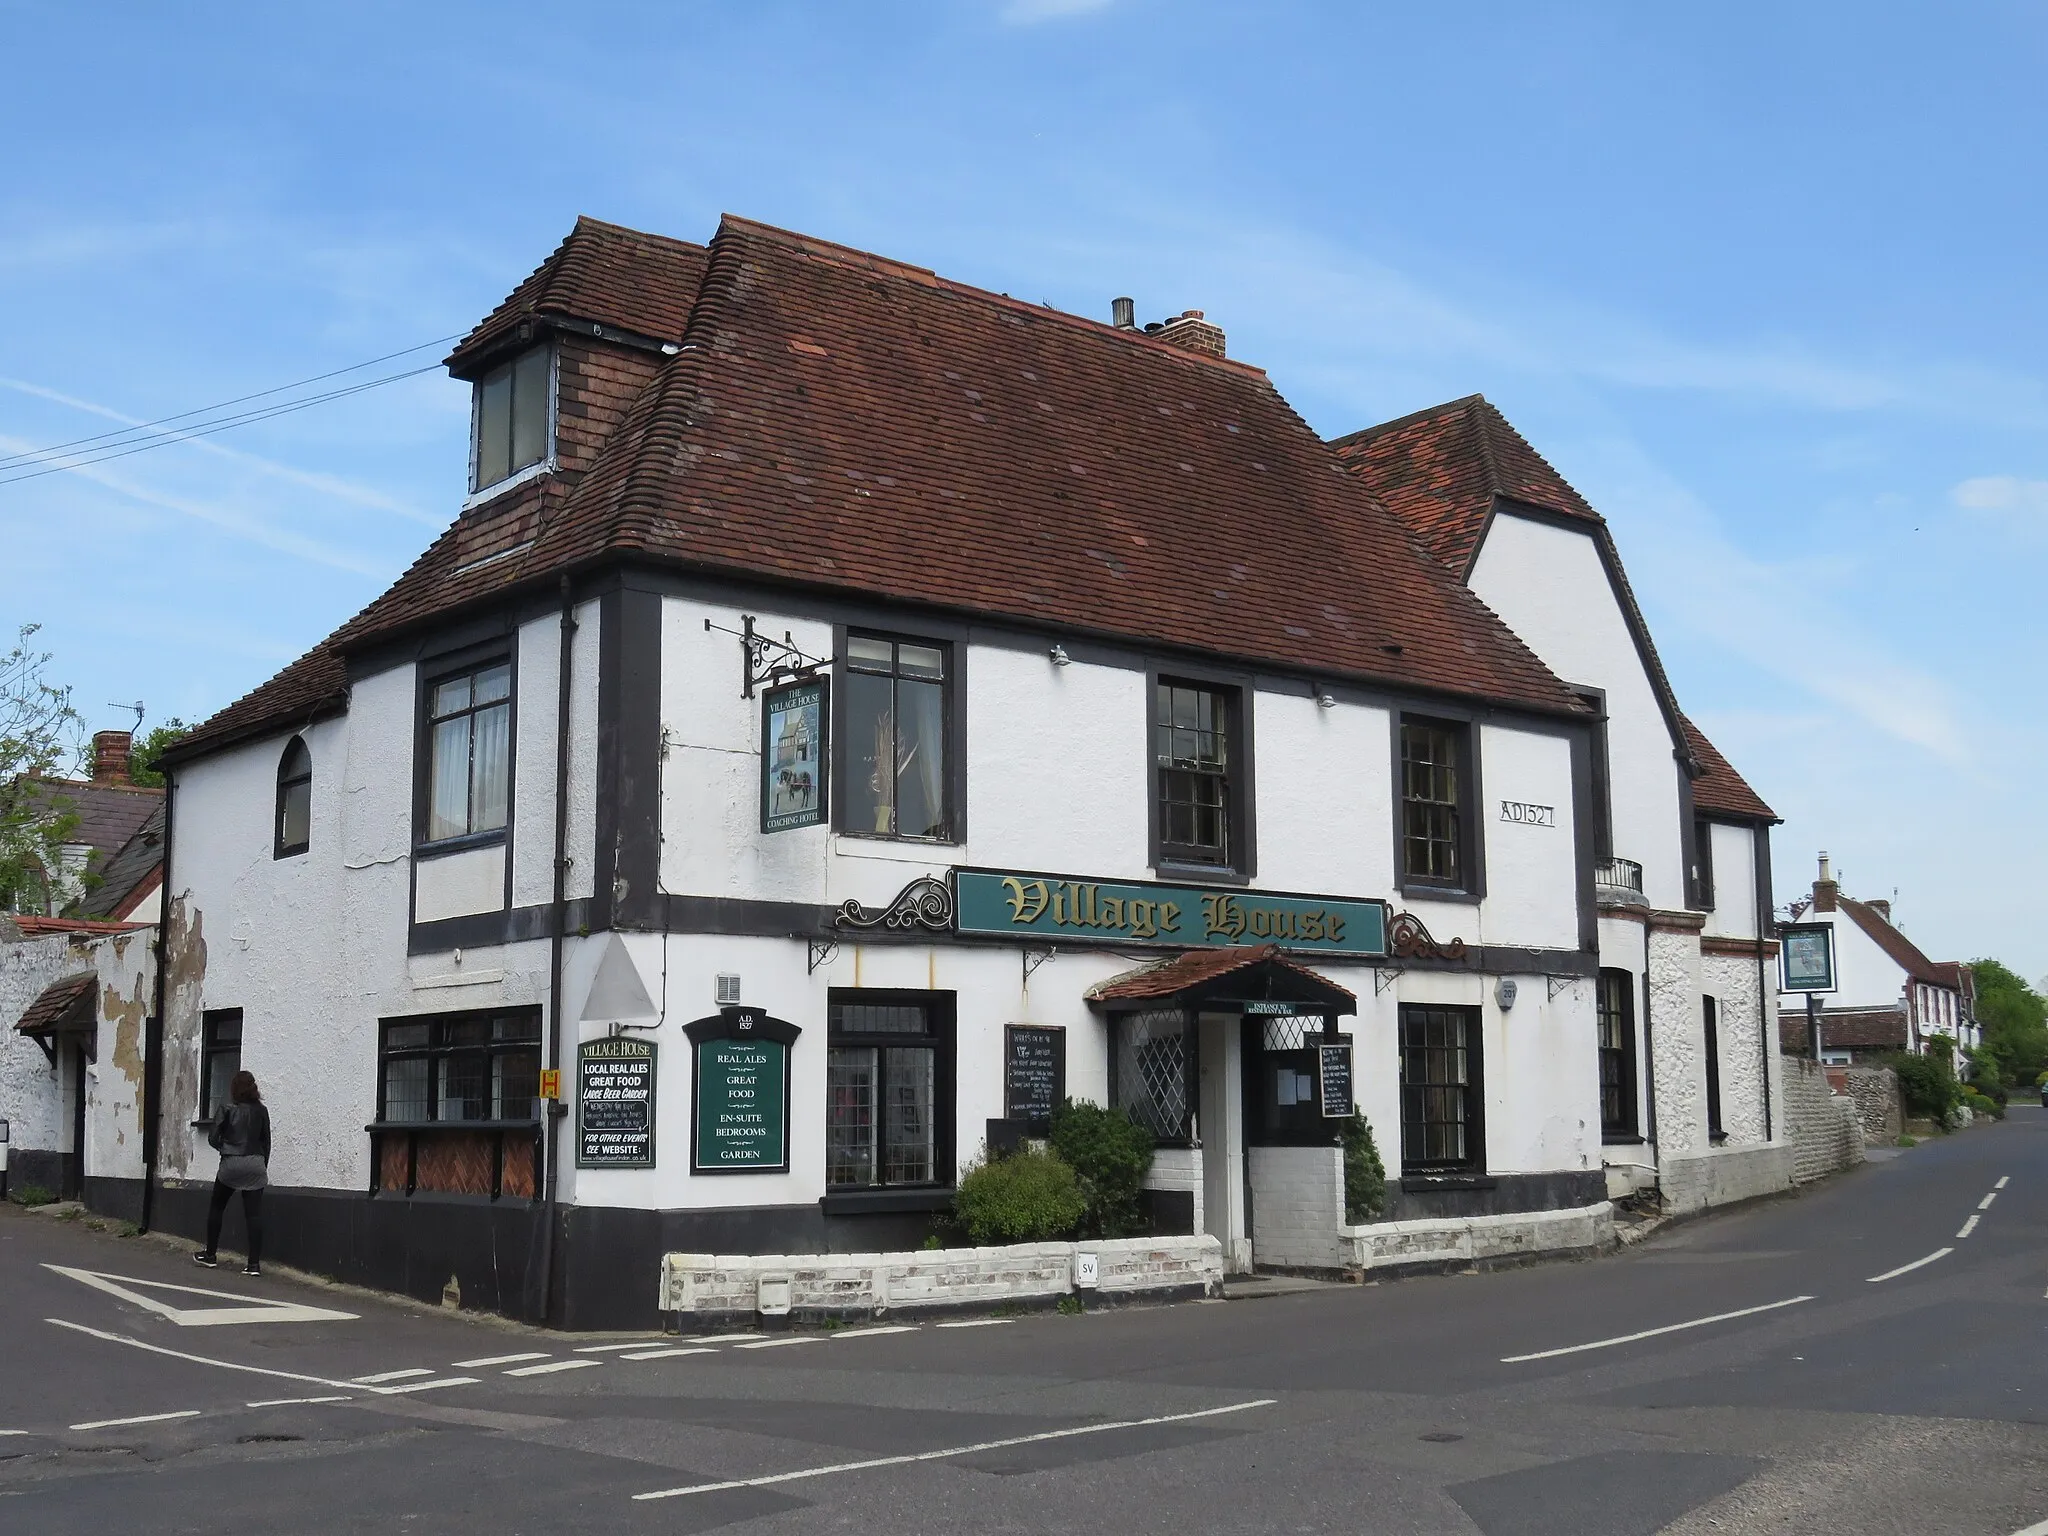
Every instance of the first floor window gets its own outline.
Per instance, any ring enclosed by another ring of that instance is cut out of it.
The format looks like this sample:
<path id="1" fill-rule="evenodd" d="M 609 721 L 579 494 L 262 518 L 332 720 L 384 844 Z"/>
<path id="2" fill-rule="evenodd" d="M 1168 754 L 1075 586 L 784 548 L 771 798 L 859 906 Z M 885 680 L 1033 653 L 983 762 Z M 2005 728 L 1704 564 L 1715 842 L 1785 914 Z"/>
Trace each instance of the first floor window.
<path id="1" fill-rule="evenodd" d="M 536 1117 L 541 1031 L 538 1009 L 503 1013 L 477 1012 L 418 1019 L 385 1020 L 382 1025 L 379 1122 L 392 1123 L 526 1121 Z"/>
<path id="2" fill-rule="evenodd" d="M 1712 910 L 1716 904 L 1712 840 L 1712 823 L 1704 818 L 1696 818 L 1693 824 L 1693 859 L 1692 870 L 1693 904 L 1698 909 Z"/>
<path id="3" fill-rule="evenodd" d="M 1401 859 L 1403 880 L 1456 887 L 1464 883 L 1466 862 L 1463 799 L 1466 791 L 1465 730 L 1456 725 L 1403 719 L 1400 728 L 1401 772 Z"/>
<path id="4" fill-rule="evenodd" d="M 1475 1171 L 1485 1166 L 1481 1112 L 1482 1082 L 1478 1008 L 1403 1004 L 1399 1010 L 1402 1119 L 1402 1165 L 1405 1172 Z"/>
<path id="5" fill-rule="evenodd" d="M 933 642 L 852 633 L 847 638 L 842 692 L 844 713 L 840 750 L 845 767 L 840 800 L 843 831 L 860 835 L 943 841 L 950 837 L 948 747 L 950 712 L 950 646 Z"/>
<path id="6" fill-rule="evenodd" d="M 1637 1091 L 1635 1062 L 1634 981 L 1630 972 L 1603 968 L 1597 980 L 1596 1008 L 1602 1133 L 1604 1138 L 1631 1139 L 1637 1135 Z"/>
<path id="7" fill-rule="evenodd" d="M 511 665 L 500 659 L 435 681 L 428 690 L 429 770 L 426 841 L 434 842 L 505 828 L 508 816 L 511 742 Z"/>
<path id="8" fill-rule="evenodd" d="M 828 1004 L 826 1163 L 828 1189 L 845 1190 L 950 1184 L 951 994 L 835 992 Z"/>
<path id="9" fill-rule="evenodd" d="M 1703 1000 L 1704 1056 L 1707 1126 L 1710 1140 L 1718 1142 L 1726 1139 L 1723 1117 L 1721 1088 L 1718 1002 L 1713 996 L 1704 996 Z"/>
<path id="10" fill-rule="evenodd" d="M 240 1009 L 206 1010 L 202 1016 L 202 1054 L 200 1120 L 211 1120 L 229 1104 L 232 1079 L 241 1069 L 243 1017 Z"/>
<path id="11" fill-rule="evenodd" d="M 310 817 L 312 766 L 310 754 L 303 739 L 295 736 L 287 746 L 279 764 L 275 817 L 274 858 L 284 858 L 306 852 L 310 842 Z"/>
<path id="12" fill-rule="evenodd" d="M 1153 722 L 1159 853 L 1163 860 L 1230 867 L 1234 856 L 1231 840 L 1232 802 L 1232 692 L 1162 679 L 1155 686 Z"/>

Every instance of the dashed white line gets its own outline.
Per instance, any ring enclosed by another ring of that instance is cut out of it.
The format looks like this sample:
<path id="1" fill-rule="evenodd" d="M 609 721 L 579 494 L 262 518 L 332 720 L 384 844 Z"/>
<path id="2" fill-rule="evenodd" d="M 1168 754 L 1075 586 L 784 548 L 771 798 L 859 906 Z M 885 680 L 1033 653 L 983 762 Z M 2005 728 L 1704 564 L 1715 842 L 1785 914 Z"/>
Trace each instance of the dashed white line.
<path id="1" fill-rule="evenodd" d="M 573 1352 L 579 1354 L 598 1354 L 648 1348 L 653 1343 L 649 1339 L 636 1341 L 612 1343 L 578 1347 Z"/>
<path id="2" fill-rule="evenodd" d="M 840 1331 L 831 1336 L 842 1339 L 860 1338 L 912 1332 L 918 1331 L 917 1326 L 905 1324 L 867 1327 Z"/>
<path id="3" fill-rule="evenodd" d="M 1588 1343 L 1509 1357 L 1502 1357 L 1501 1363 L 1520 1363 L 1551 1358 L 1610 1347 L 1770 1311 L 1810 1301 L 1812 1296 L 1804 1295 L 1771 1303 Z"/>
<path id="4" fill-rule="evenodd" d="M 2012 1534 L 2014 1536 L 2048 1536 L 2048 1520 L 2044 1520 Z"/>
<path id="5" fill-rule="evenodd" d="M 1997 1197 L 1997 1190 L 1986 1194 L 1978 1204 L 1977 1210 L 1981 1212 L 1989 1209 Z"/>
<path id="6" fill-rule="evenodd" d="M 21 1437 L 30 1436 L 31 1432 L 23 1430 L 11 1429 L 0 1429 L 0 1437 Z"/>
<path id="7" fill-rule="evenodd" d="M 1910 1272 L 1941 1259 L 1954 1251 L 1953 1247 L 1944 1247 L 1922 1258 L 1876 1276 L 1868 1277 L 1866 1283 L 1878 1283 Z"/>
<path id="8" fill-rule="evenodd" d="M 244 1406 L 251 1408 L 342 1403 L 354 1400 L 346 1395 L 328 1395 L 307 1397 L 249 1401 Z"/>
<path id="9" fill-rule="evenodd" d="M 708 1344 L 736 1342 L 758 1338 L 759 1334 L 751 1332 L 737 1332 L 711 1335 L 691 1336 L 690 1342 Z"/>
<path id="10" fill-rule="evenodd" d="M 821 1341 L 819 1335 L 786 1335 L 735 1345 L 736 1350 L 759 1350 Z"/>
<path id="11" fill-rule="evenodd" d="M 1957 1234 L 1958 1239 L 1965 1238 L 1969 1236 L 1979 1223 L 1981 1217 L 1976 1214 L 1971 1214 Z"/>
<path id="12" fill-rule="evenodd" d="M 506 1371 L 507 1376 L 524 1377 L 555 1373 L 583 1368 L 600 1366 L 605 1362 L 589 1359 L 572 1359 L 522 1367 Z"/>
<path id="13" fill-rule="evenodd" d="M 718 1353 L 707 1347 L 679 1347 L 648 1350 L 623 1354 L 619 1358 L 631 1361 L 642 1361 L 673 1358 L 685 1356 Z"/>
<path id="14" fill-rule="evenodd" d="M 73 1431 L 81 1431 L 137 1425 L 183 1419 L 200 1416 L 200 1410 L 182 1410 L 171 1412 L 77 1423 L 69 1426 Z"/>
<path id="15" fill-rule="evenodd" d="M 2008 1184 L 2010 1180 L 2010 1175 L 2000 1177 L 1994 1186 L 1994 1190 L 2003 1190 Z"/>
<path id="16" fill-rule="evenodd" d="M 940 1328 L 953 1329 L 961 1329 L 1004 1325 L 1011 1320 L 1004 1318 L 985 1318 L 966 1320 L 942 1322 L 935 1325 Z"/>
<path id="17" fill-rule="evenodd" d="M 523 1352 L 504 1355 L 465 1360 L 451 1363 L 454 1369 L 473 1369 L 520 1363 L 550 1358 L 545 1352 Z"/>
<path id="18" fill-rule="evenodd" d="M 432 1370 L 424 1368 L 408 1368 L 360 1376 L 351 1380 L 363 1385 L 376 1385 L 384 1383 L 431 1376 L 435 1374 Z"/>
<path id="19" fill-rule="evenodd" d="M 374 1387 L 375 1391 L 386 1395 L 407 1394 L 428 1391 L 454 1386 L 477 1384 L 478 1377 L 460 1376 L 417 1382 L 410 1382 L 397 1385 Z"/>
<path id="20" fill-rule="evenodd" d="M 1200 1411 L 1084 1425 L 938 1450 L 820 1466 L 748 1479 L 685 1486 L 632 1495 L 634 1501 L 649 1501 L 726 1490 L 766 1486 L 855 1471 L 932 1461 L 1059 1439 L 1215 1417 L 1273 1405 L 1276 1399 L 1260 1399 Z"/>

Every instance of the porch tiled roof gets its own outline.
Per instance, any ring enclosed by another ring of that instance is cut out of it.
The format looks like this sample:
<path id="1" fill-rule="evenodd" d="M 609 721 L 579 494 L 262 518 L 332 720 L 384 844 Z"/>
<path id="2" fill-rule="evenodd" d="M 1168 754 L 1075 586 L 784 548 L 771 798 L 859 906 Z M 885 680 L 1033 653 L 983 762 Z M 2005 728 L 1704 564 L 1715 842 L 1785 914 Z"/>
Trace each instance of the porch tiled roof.
<path id="1" fill-rule="evenodd" d="M 94 1018 L 93 1002 L 97 979 L 93 972 L 85 972 L 61 979 L 46 986 L 30 1004 L 16 1025 L 18 1032 L 25 1035 L 46 1036 L 68 1026 L 77 1026 Z"/>
<path id="2" fill-rule="evenodd" d="M 1239 946 L 1189 951 L 1179 956 L 1123 972 L 1089 988 L 1084 996 L 1089 1002 L 1140 1001 L 1175 996 L 1197 986 L 1240 972 L 1269 964 L 1289 970 L 1319 986 L 1355 1000 L 1354 993 L 1284 954 L 1277 945 Z"/>

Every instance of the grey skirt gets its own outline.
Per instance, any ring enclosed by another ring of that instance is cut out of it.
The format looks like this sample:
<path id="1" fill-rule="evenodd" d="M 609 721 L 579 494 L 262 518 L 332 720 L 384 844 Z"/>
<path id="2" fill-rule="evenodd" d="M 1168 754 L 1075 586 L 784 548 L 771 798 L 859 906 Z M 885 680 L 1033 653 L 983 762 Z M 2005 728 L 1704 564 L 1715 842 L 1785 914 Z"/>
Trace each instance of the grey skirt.
<path id="1" fill-rule="evenodd" d="M 221 1157 L 216 1182 L 234 1190 L 259 1190 L 267 1187 L 267 1164 L 262 1157 L 251 1154 Z"/>

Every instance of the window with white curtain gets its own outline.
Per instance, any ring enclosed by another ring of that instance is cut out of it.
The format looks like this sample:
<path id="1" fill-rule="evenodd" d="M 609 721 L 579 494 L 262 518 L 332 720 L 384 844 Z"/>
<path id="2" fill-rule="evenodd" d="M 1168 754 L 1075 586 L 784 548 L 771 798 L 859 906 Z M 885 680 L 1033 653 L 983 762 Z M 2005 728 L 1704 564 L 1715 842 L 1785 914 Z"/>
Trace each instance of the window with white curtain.
<path id="1" fill-rule="evenodd" d="M 847 637 L 844 667 L 843 787 L 840 800 L 843 831 L 858 835 L 946 841 L 953 835 L 947 758 L 951 646 L 936 642 L 854 634 Z"/>
<path id="2" fill-rule="evenodd" d="M 508 819 L 511 735 L 510 662 L 498 659 L 431 683 L 428 693 L 429 766 L 426 842 L 437 842 L 505 828 Z"/>

